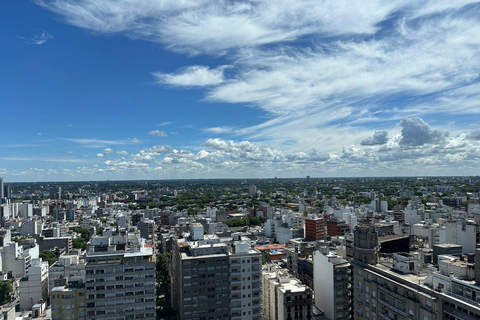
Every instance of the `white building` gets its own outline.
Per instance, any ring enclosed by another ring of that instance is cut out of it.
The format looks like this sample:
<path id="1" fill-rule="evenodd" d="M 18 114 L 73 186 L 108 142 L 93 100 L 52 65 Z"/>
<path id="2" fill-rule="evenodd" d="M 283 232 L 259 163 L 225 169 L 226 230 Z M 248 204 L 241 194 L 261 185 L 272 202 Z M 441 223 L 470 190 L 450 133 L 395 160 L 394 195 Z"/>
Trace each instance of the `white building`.
<path id="1" fill-rule="evenodd" d="M 231 299 L 230 311 L 231 315 L 231 319 L 244 319 L 257 320 L 261 319 L 261 310 L 262 302 L 261 298 L 262 288 L 262 255 L 258 250 L 250 248 L 250 240 L 247 238 L 239 238 L 240 241 L 233 242 L 233 251 L 229 252 L 231 289 L 230 295 Z M 240 237 L 234 234 L 233 239 Z"/>
<path id="2" fill-rule="evenodd" d="M 67 282 L 71 280 L 85 279 L 85 260 L 76 255 L 68 255 L 64 256 L 60 256 L 57 262 L 54 263 L 49 269 L 49 286 L 50 290 L 53 289 L 55 279 L 60 278 L 66 278 Z"/>
<path id="3" fill-rule="evenodd" d="M 28 274 L 20 279 L 19 285 L 20 303 L 20 309 L 27 310 L 31 309 L 31 307 L 41 300 L 46 301 L 48 297 L 48 262 L 44 262 L 40 259 L 33 259 L 31 265 L 28 270 Z"/>
<path id="4" fill-rule="evenodd" d="M 6 245 L 2 248 L 0 248 L 2 261 L 2 271 L 6 273 L 11 272 L 13 277 L 20 278 L 26 275 L 27 269 L 31 263 L 31 257 L 28 255 L 24 255 L 23 247 L 15 242 L 13 242 Z"/>
<path id="5" fill-rule="evenodd" d="M 277 227 L 275 233 L 276 231 L 276 238 L 277 242 L 281 244 L 289 242 L 289 240 L 296 238 L 303 237 L 304 235 L 303 229 L 297 229 L 285 227 Z"/>
<path id="6" fill-rule="evenodd" d="M 344 319 L 346 320 L 350 318 L 352 310 L 352 293 L 350 285 L 351 279 L 350 263 L 340 257 L 335 253 L 329 252 L 328 247 L 322 249 L 324 252 L 315 251 L 313 257 L 314 281 L 315 305 L 320 308 L 328 319 L 337 320 Z"/>

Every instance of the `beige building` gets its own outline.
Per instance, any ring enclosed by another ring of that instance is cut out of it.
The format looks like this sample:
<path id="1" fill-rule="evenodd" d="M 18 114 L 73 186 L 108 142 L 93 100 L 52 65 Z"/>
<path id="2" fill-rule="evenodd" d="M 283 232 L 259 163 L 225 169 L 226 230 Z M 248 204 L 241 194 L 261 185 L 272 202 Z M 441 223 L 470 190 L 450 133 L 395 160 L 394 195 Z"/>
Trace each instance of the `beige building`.
<path id="1" fill-rule="evenodd" d="M 60 286 L 54 287 L 51 291 L 51 298 L 52 320 L 72 319 L 76 319 L 80 320 L 85 319 L 85 306 L 86 302 L 85 295 L 85 286 L 81 280 L 69 282 L 67 286 Z"/>
<path id="2" fill-rule="evenodd" d="M 288 273 L 286 269 L 282 269 L 272 264 L 264 267 L 263 271 L 262 290 L 262 296 L 263 314 L 266 319 L 275 320 L 313 319 L 313 292 L 309 287 L 305 285 Z"/>

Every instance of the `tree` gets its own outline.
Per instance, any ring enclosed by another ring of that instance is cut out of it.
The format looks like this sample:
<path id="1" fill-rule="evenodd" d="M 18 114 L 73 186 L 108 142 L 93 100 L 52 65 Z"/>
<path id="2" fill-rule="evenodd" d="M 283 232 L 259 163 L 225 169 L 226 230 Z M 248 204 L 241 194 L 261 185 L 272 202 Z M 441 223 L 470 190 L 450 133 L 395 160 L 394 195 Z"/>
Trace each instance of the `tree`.
<path id="1" fill-rule="evenodd" d="M 159 285 L 157 289 L 157 296 L 159 297 L 157 300 L 157 304 L 160 308 L 157 311 L 157 316 L 161 318 L 168 319 L 175 319 L 175 313 L 170 304 L 170 277 L 169 273 L 170 255 L 169 253 L 165 253 L 161 254 L 158 254 L 156 258 L 156 280 Z"/>
<path id="2" fill-rule="evenodd" d="M 80 237 L 73 239 L 72 244 L 73 248 L 85 250 L 86 248 L 86 242 L 84 238 Z"/>
<path id="3" fill-rule="evenodd" d="M 81 235 L 81 236 L 72 240 L 72 245 L 74 248 L 79 249 L 85 250 L 86 246 L 86 244 L 90 239 L 92 235 L 92 233 L 88 230 L 84 228 L 80 227 L 71 227 L 69 228 L 75 232 L 82 234 Z"/>
<path id="4" fill-rule="evenodd" d="M 82 238 L 86 240 L 84 241 L 88 241 L 91 238 L 92 234 L 90 230 L 80 227 L 70 227 L 71 230 L 75 232 L 80 233 Z"/>
<path id="5" fill-rule="evenodd" d="M 50 266 L 54 264 L 58 259 L 54 252 L 50 250 L 41 250 L 39 256 L 44 261 L 48 261 L 49 265 Z"/>
<path id="6" fill-rule="evenodd" d="M 1 282 L 0 283 L 0 305 L 2 305 L 10 301 L 11 300 L 11 296 L 13 292 L 13 288 L 11 283 L 8 281 L 3 281 Z"/>

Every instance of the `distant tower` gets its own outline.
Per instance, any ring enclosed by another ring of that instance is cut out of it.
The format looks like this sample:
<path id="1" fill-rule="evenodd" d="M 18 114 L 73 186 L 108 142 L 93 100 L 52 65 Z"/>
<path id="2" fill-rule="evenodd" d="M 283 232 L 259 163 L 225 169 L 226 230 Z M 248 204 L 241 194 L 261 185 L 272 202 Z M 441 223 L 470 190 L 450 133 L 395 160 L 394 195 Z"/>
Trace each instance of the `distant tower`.
<path id="1" fill-rule="evenodd" d="M 4 198 L 5 194 L 4 196 L 4 187 L 3 178 L 0 178 L 0 199 Z"/>
<path id="2" fill-rule="evenodd" d="M 252 185 L 249 186 L 249 196 L 253 196 L 257 194 L 257 188 L 256 186 L 252 184 Z"/>

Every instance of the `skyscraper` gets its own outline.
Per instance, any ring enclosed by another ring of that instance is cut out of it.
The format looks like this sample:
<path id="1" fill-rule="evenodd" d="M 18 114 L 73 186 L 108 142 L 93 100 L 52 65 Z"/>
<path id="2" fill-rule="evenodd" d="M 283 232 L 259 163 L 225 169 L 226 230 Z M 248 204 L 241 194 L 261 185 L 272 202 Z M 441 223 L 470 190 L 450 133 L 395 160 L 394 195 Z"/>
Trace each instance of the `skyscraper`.
<path id="1" fill-rule="evenodd" d="M 4 187 L 3 178 L 0 178 L 0 199 L 4 198 Z"/>

